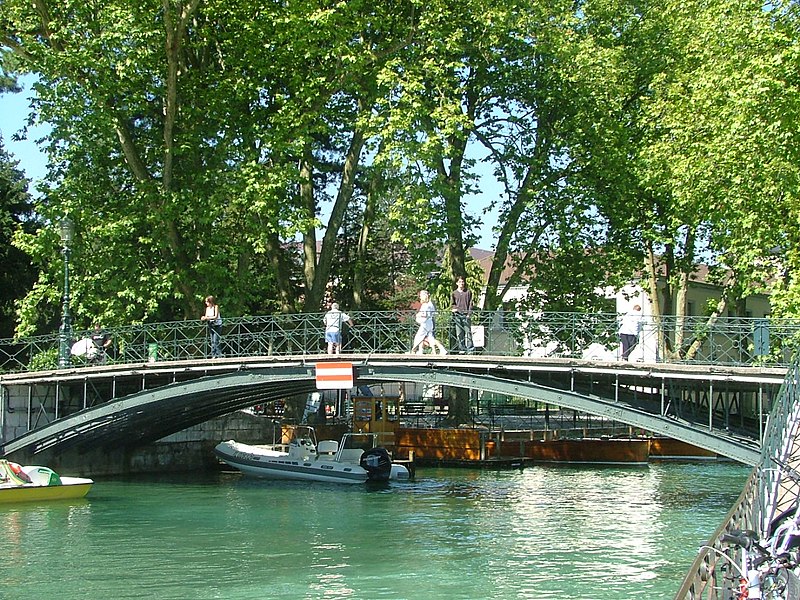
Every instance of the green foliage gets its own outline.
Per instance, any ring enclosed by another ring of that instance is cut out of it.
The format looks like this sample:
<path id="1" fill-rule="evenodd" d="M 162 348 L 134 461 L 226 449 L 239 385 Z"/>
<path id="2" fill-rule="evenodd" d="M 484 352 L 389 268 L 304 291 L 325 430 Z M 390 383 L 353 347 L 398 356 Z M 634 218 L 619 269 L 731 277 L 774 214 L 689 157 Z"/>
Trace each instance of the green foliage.
<path id="1" fill-rule="evenodd" d="M 2 139 L 0 139 L 0 263 L 2 267 L 0 271 L 0 337 L 11 337 L 15 333 L 14 326 L 17 304 L 32 289 L 36 276 L 36 270 L 27 255 L 11 243 L 18 236 L 36 231 L 38 224 L 32 213 L 32 202 L 27 190 L 28 183 L 24 176 L 18 169 L 18 165 L 3 148 Z"/>
<path id="2" fill-rule="evenodd" d="M 52 348 L 32 356 L 28 368 L 29 371 L 36 371 L 51 370 L 57 368 L 58 364 L 58 348 Z"/>
<path id="3" fill-rule="evenodd" d="M 780 4 L 616 0 L 560 1 L 372 2 L 255 4 L 243 1 L 188 3 L 118 0 L 90 6 L 61 0 L 49 3 L 46 15 L 22 0 L 4 0 L 2 73 L 36 73 L 38 80 L 34 120 L 50 123 L 50 174 L 34 209 L 44 228 L 15 231 L 13 244 L 31 256 L 39 277 L 20 306 L 18 332 L 49 330 L 57 319 L 61 285 L 60 244 L 52 224 L 68 213 L 78 226 L 71 252 L 73 307 L 78 326 L 99 319 L 108 325 L 198 317 L 205 294 L 216 295 L 226 315 L 319 309 L 329 295 L 364 308 L 405 307 L 419 284 L 431 288 L 438 307 L 448 303 L 454 273 L 467 273 L 474 292 L 484 284 L 469 264 L 468 251 L 484 209 L 497 214 L 495 256 L 488 275 L 486 307 L 497 308 L 509 287 L 530 285 L 529 309 L 595 311 L 603 302 L 596 289 L 640 278 L 642 265 L 652 264 L 669 284 L 664 296 L 677 304 L 697 261 L 713 261 L 734 277 L 724 279 L 729 298 L 742 297 L 777 284 L 780 311 L 796 311 L 800 301 L 798 241 L 798 69 L 795 13 Z M 485 196 L 479 174 L 490 172 L 500 188 Z M 780 265 L 767 252 L 776 246 L 786 249 Z"/>
<path id="4" fill-rule="evenodd" d="M 641 178 L 660 198 L 646 239 L 652 240 L 675 273 L 673 284 L 699 260 L 710 261 L 724 268 L 727 292 L 733 300 L 763 291 L 774 274 L 764 269 L 769 250 L 795 236 L 792 215 L 797 209 L 797 162 L 792 159 L 797 147 L 794 123 L 798 90 L 785 54 L 790 45 L 781 10 L 765 10 L 763 3 L 719 1 L 710 3 L 667 3 L 660 15 L 670 32 L 669 67 L 653 78 L 641 117 L 646 128 L 638 152 Z"/>

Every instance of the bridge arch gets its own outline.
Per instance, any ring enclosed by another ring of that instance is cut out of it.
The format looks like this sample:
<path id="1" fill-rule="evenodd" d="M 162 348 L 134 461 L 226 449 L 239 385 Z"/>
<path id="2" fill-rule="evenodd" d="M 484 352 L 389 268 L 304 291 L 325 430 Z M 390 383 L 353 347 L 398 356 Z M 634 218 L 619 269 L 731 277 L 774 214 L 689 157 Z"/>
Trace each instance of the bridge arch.
<path id="1" fill-rule="evenodd" d="M 29 432 L 3 446 L 3 455 L 18 453 L 35 454 L 47 450 L 74 450 L 82 452 L 102 447 L 144 445 L 212 418 L 260 403 L 300 393 L 310 393 L 316 389 L 314 364 L 290 364 L 254 365 L 231 372 L 208 375 L 187 382 L 175 383 L 129 395 L 76 413 Z M 753 440 L 665 415 L 655 414 L 618 401 L 587 394 L 559 389 L 521 379 L 515 374 L 499 376 L 503 368 L 481 372 L 458 370 L 446 363 L 420 365 L 386 362 L 374 363 L 354 364 L 358 383 L 407 382 L 451 386 L 526 398 L 614 420 L 696 445 L 749 465 L 757 464 L 760 454 L 759 446 Z"/>

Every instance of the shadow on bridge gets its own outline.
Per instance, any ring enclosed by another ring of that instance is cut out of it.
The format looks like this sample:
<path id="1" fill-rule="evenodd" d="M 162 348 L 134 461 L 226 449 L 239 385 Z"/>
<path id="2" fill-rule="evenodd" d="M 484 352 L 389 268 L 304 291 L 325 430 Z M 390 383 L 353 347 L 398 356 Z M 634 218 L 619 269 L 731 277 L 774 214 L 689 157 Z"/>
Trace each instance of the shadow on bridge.
<path id="1" fill-rule="evenodd" d="M 353 355 L 345 357 L 316 356 L 233 359 L 130 365 L 4 376 L 0 381 L 8 399 L 9 387 L 27 387 L 30 408 L 31 389 L 55 385 L 53 420 L 41 426 L 34 424 L 27 432 L 3 444 L 2 455 L 34 455 L 47 450 L 57 452 L 71 450 L 81 453 L 107 448 L 136 448 L 205 421 L 248 407 L 316 390 L 315 363 L 343 359 L 353 362 L 358 385 L 405 382 L 458 387 L 533 401 L 603 417 L 698 446 L 752 466 L 758 462 L 764 415 L 769 414 L 770 402 L 784 379 L 783 369 L 608 363 L 570 359 L 533 359 L 520 357 L 462 356 Z M 69 406 L 67 399 L 82 396 L 82 400 L 71 414 L 58 414 L 58 405 Z"/>

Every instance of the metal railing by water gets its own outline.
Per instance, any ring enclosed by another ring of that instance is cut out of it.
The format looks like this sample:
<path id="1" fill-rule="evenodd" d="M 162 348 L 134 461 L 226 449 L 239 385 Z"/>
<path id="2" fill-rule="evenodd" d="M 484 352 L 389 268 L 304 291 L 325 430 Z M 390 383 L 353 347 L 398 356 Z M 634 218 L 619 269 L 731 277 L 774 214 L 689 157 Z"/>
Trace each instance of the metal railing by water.
<path id="1" fill-rule="evenodd" d="M 721 600 L 733 597 L 731 589 L 736 583 L 720 576 L 720 567 L 727 563 L 741 564 L 740 553 L 744 551 L 741 547 L 726 545 L 721 542 L 722 536 L 738 530 L 754 530 L 760 539 L 768 539 L 770 529 L 778 517 L 796 509 L 800 498 L 800 480 L 796 475 L 800 462 L 800 358 L 793 362 L 771 411 L 762 446 L 760 462 L 754 469 L 742 494 L 721 525 L 699 552 L 675 598 L 677 600 Z"/>
<path id="2" fill-rule="evenodd" d="M 731 317 L 719 318 L 710 326 L 706 318 L 692 317 L 678 320 L 674 317 L 644 320 L 637 346 L 631 356 L 631 361 L 668 362 L 738 366 L 787 366 L 800 341 L 800 320 L 755 319 Z M 473 333 L 478 352 L 494 355 L 544 357 L 567 357 L 619 360 L 620 355 L 617 334 L 620 316 L 613 313 L 544 313 L 531 315 L 504 311 L 481 312 L 472 315 Z M 325 351 L 323 317 L 321 312 L 226 318 L 223 323 L 222 350 L 225 356 L 268 356 L 318 354 Z M 127 326 L 109 329 L 114 342 L 106 358 L 107 362 L 134 363 L 153 361 L 202 359 L 210 355 L 207 327 L 199 321 L 175 321 Z M 349 312 L 354 326 L 344 328 L 343 351 L 362 353 L 403 353 L 409 351 L 417 325 L 412 311 Z M 56 368 L 58 359 L 59 335 L 53 335 L 0 340 L 0 372 L 32 371 Z M 436 336 L 449 348 L 455 348 L 451 314 L 443 310 L 436 317 Z M 90 336 L 91 332 L 76 330 L 74 342 Z M 79 366 L 89 359 L 73 356 L 73 365 Z"/>

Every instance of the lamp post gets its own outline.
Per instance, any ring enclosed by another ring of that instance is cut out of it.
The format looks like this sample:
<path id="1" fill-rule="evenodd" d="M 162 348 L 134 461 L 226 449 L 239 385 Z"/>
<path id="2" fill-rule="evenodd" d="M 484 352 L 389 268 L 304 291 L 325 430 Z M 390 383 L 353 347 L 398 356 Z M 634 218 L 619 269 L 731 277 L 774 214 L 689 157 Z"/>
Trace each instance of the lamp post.
<path id="1" fill-rule="evenodd" d="M 62 243 L 62 252 L 64 260 L 64 287 L 62 320 L 59 339 L 59 351 L 58 368 L 68 368 L 71 364 L 71 357 L 70 350 L 72 334 L 72 328 L 70 308 L 69 268 L 70 248 L 74 235 L 74 225 L 70 218 L 65 216 L 59 223 L 59 230 Z"/>

